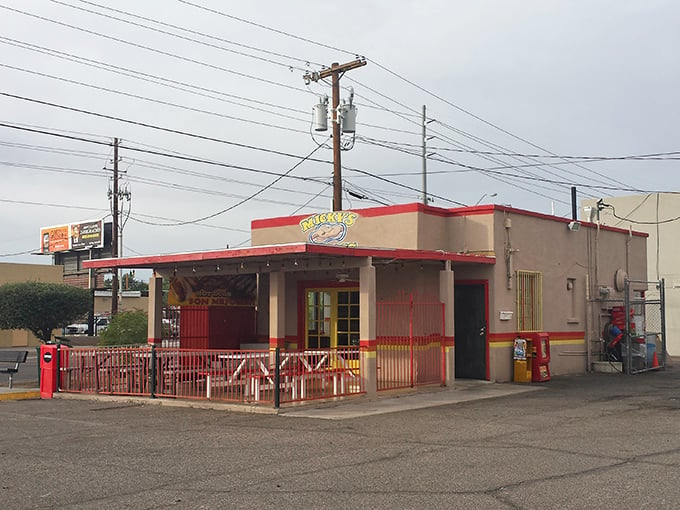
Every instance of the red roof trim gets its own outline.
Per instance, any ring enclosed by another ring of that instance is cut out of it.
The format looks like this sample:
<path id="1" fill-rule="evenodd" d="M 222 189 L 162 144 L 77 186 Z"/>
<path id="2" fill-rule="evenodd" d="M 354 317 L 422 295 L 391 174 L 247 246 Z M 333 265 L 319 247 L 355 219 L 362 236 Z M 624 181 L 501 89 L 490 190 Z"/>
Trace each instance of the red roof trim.
<path id="1" fill-rule="evenodd" d="M 410 203 L 391 206 L 384 206 L 362 209 L 355 209 L 350 211 L 357 213 L 361 217 L 374 217 L 419 212 L 430 215 L 442 217 L 456 217 L 492 214 L 496 211 L 505 212 L 567 224 L 572 220 L 568 218 L 563 218 L 541 213 L 500 205 L 489 204 L 448 209 L 429 206 L 419 203 Z M 266 228 L 271 228 L 296 225 L 302 220 L 311 215 L 305 215 L 254 220 L 251 223 L 251 230 Z M 601 230 L 623 233 L 630 233 L 627 229 L 616 227 L 600 225 Z M 580 221 L 583 226 L 597 229 L 597 225 L 588 222 Z M 649 237 L 645 232 L 632 231 L 632 235 L 642 237 Z"/>
<path id="2" fill-rule="evenodd" d="M 404 260 L 449 260 L 455 262 L 462 262 L 486 264 L 495 264 L 496 257 L 453 253 L 441 251 L 380 248 L 349 248 L 345 247 L 297 243 L 291 244 L 253 247 L 249 248 L 183 253 L 122 258 L 96 259 L 83 262 L 83 267 L 87 268 L 140 267 L 152 267 L 166 264 L 199 262 L 244 258 L 260 256 L 302 254 L 315 254 L 336 256 L 393 258 Z"/>
<path id="3" fill-rule="evenodd" d="M 425 205 L 421 203 L 410 203 L 390 206 L 383 206 L 361 209 L 355 209 L 347 210 L 347 212 L 353 212 L 359 215 L 359 217 L 375 217 L 420 212 L 431 215 L 445 217 L 449 215 L 449 210 Z M 314 215 L 312 214 L 294 216 L 259 219 L 251 221 L 251 230 L 265 228 L 271 228 L 296 225 L 302 220 Z"/>

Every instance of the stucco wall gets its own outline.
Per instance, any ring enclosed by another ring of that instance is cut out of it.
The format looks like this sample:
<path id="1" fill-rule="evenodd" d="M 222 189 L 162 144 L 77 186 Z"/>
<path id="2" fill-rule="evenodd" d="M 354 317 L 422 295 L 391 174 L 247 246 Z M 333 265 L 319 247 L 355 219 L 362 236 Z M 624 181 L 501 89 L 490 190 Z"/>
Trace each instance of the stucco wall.
<path id="1" fill-rule="evenodd" d="M 669 193 L 659 193 L 618 197 L 608 197 L 603 200 L 614 208 L 608 207 L 599 212 L 601 224 L 627 229 L 632 228 L 649 234 L 647 249 L 647 280 L 655 281 L 664 277 L 666 289 L 666 325 L 667 347 L 669 354 L 676 356 L 680 355 L 680 265 L 677 254 L 680 249 L 680 221 L 672 221 L 680 216 L 680 195 Z M 583 200 L 581 206 L 586 207 L 596 207 L 596 200 Z"/>
<path id="2" fill-rule="evenodd" d="M 455 281 L 487 280 L 489 285 L 488 305 L 489 369 L 491 380 L 510 380 L 512 376 L 511 342 L 518 332 L 516 270 L 541 272 L 542 277 L 542 330 L 551 334 L 553 374 L 580 373 L 586 369 L 587 289 L 607 288 L 612 298 L 623 297 L 623 293 L 615 289 L 614 278 L 617 269 L 624 269 L 632 279 L 646 280 L 646 238 L 621 230 L 598 229 L 593 225 L 583 224 L 578 232 L 566 228 L 569 220 L 509 208 L 485 206 L 450 211 L 413 205 L 369 211 L 365 216 L 359 211 L 357 220 L 348 230 L 346 242 L 355 242 L 360 246 L 420 249 L 496 256 L 496 265 L 457 263 L 453 265 Z M 394 261 L 376 268 L 377 300 L 386 299 L 401 292 L 412 292 L 430 296 L 438 294 L 438 276 L 442 264 Z M 283 219 L 279 226 L 253 228 L 253 244 L 269 244 L 306 241 L 297 218 L 292 226 Z M 318 274 L 287 274 L 287 336 L 297 337 L 297 280 L 334 279 L 322 272 Z"/>
<path id="3" fill-rule="evenodd" d="M 38 281 L 52 283 L 62 283 L 63 266 L 30 264 L 0 263 L 0 285 L 7 283 L 16 283 L 30 281 Z M 24 330 L 0 330 L 0 347 L 25 346 L 35 346 L 40 345 L 40 341 L 31 333 Z"/>

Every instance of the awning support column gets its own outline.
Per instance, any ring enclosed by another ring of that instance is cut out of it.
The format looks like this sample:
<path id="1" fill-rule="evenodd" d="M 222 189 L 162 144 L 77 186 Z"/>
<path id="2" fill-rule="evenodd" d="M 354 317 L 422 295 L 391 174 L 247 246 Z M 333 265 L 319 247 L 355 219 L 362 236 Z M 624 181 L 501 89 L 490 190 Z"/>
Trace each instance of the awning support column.
<path id="1" fill-rule="evenodd" d="M 158 346 L 162 346 L 162 312 L 163 302 L 162 277 L 154 273 L 149 282 L 148 313 L 148 344 Z"/>
<path id="2" fill-rule="evenodd" d="M 444 352 L 446 373 L 445 374 L 445 382 L 447 386 L 453 386 L 455 382 L 455 356 L 454 337 L 455 333 L 454 316 L 454 273 L 451 266 L 451 261 L 445 261 L 445 267 L 440 273 L 440 300 L 444 305 L 444 341 L 445 347 Z"/>
<path id="3" fill-rule="evenodd" d="M 359 268 L 360 284 L 360 357 L 362 384 L 365 391 L 369 393 L 377 393 L 377 375 L 376 352 L 377 345 L 376 332 L 376 268 L 372 264 L 372 257 L 367 257 L 366 262 Z"/>
<path id="4" fill-rule="evenodd" d="M 269 342 L 270 350 L 274 350 L 278 347 L 285 348 L 285 318 L 286 314 L 285 299 L 286 295 L 285 276 L 285 272 L 272 272 L 269 276 L 270 280 L 269 295 Z"/>

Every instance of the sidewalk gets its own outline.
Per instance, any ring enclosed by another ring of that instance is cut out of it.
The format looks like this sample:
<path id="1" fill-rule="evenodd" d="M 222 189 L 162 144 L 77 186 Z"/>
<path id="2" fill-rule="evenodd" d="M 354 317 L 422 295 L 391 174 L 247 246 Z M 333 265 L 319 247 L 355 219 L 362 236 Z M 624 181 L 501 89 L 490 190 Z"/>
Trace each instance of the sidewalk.
<path id="1" fill-rule="evenodd" d="M 327 401 L 316 405 L 304 403 L 304 407 L 286 407 L 281 409 L 279 414 L 289 417 L 313 418 L 329 420 L 339 420 L 447 405 L 477 400 L 496 398 L 544 389 L 544 387 L 534 384 L 491 383 L 486 381 L 476 380 L 457 380 L 454 387 L 427 387 L 414 389 L 406 393 L 385 392 L 370 396 L 365 396 L 334 402 Z"/>

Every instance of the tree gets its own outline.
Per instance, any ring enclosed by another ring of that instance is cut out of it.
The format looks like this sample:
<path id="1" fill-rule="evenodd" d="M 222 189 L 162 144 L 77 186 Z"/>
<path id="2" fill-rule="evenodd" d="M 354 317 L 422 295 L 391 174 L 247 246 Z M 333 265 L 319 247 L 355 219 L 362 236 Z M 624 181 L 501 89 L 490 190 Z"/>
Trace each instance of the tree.
<path id="1" fill-rule="evenodd" d="M 91 308 L 91 293 L 87 290 L 63 284 L 32 281 L 34 282 L 11 283 L 0 285 L 0 329 L 25 329 L 30 331 L 43 342 L 49 342 L 55 329 L 62 328 L 84 316 Z"/>
<path id="2" fill-rule="evenodd" d="M 148 332 L 147 328 L 148 324 L 147 314 L 144 311 L 138 310 L 126 312 L 120 312 L 114 316 L 106 329 L 100 333 L 100 338 L 99 345 L 133 345 L 146 343 Z"/>
<path id="3" fill-rule="evenodd" d="M 148 292 L 148 282 L 136 279 L 134 270 L 121 274 L 120 280 L 122 285 L 121 289 L 125 291 L 128 290 L 135 291 Z M 106 276 L 104 282 L 104 288 L 111 289 L 112 283 L 112 276 Z"/>

